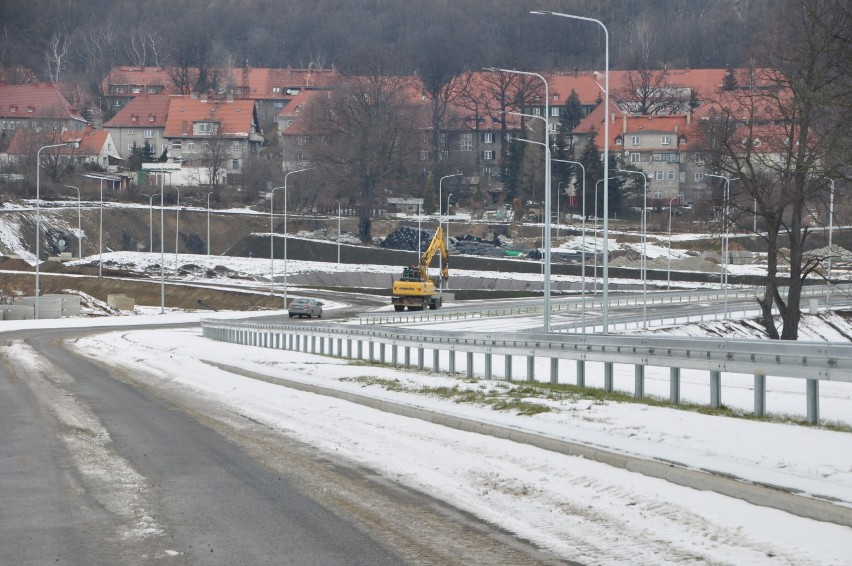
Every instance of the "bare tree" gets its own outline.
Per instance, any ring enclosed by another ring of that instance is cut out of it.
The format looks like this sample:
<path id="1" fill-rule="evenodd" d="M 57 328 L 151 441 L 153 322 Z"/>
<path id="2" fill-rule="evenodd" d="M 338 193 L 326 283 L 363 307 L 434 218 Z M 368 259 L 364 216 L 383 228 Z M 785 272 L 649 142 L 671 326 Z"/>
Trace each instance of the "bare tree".
<path id="1" fill-rule="evenodd" d="M 225 178 L 227 161 L 230 157 L 230 151 L 232 140 L 222 137 L 219 132 L 205 139 L 201 143 L 201 150 L 200 155 L 201 161 L 207 173 L 207 184 L 211 187 L 216 187 Z"/>
<path id="2" fill-rule="evenodd" d="M 337 187 L 342 197 L 360 210 L 359 237 L 364 242 L 371 242 L 371 211 L 376 205 L 379 196 L 410 184 L 410 168 L 416 163 L 417 135 L 421 122 L 419 105 L 413 104 L 409 97 L 411 87 L 408 78 L 377 73 L 367 76 L 346 77 L 338 89 L 329 96 L 316 99 L 308 106 L 305 117 L 312 135 L 308 149 L 319 174 L 327 183 Z"/>
<path id="3" fill-rule="evenodd" d="M 688 106 L 691 93 L 684 89 L 671 86 L 668 82 L 668 74 L 666 70 L 655 70 L 647 68 L 642 68 L 636 71 L 630 71 L 626 76 L 624 85 L 614 93 L 616 101 L 625 112 L 642 115 L 669 114 L 685 111 Z"/>
<path id="4" fill-rule="evenodd" d="M 66 65 L 69 51 L 71 45 L 69 39 L 66 35 L 59 33 L 55 33 L 51 38 L 46 51 L 45 56 L 49 78 L 52 83 L 59 83 Z"/>
<path id="5" fill-rule="evenodd" d="M 762 38 L 768 67 L 753 70 L 732 90 L 720 93 L 715 112 L 704 124 L 707 148 L 720 173 L 730 178 L 737 177 L 739 190 L 724 204 L 732 209 L 731 220 L 735 223 L 742 213 L 750 220 L 755 213 L 763 222 L 766 230 L 759 235 L 765 240 L 768 256 L 768 276 L 764 295 L 758 300 L 762 313 L 762 323 L 769 338 L 797 339 L 800 316 L 801 291 L 806 279 L 818 269 L 823 258 L 806 255 L 805 246 L 814 217 L 809 210 L 825 205 L 828 183 L 826 178 L 840 175 L 846 159 L 837 157 L 849 147 L 848 116 L 835 118 L 831 111 L 836 109 L 838 94 L 850 94 L 850 59 L 843 55 L 852 23 L 842 0 L 786 0 L 779 3 L 773 15 L 772 36 Z M 779 257 L 783 243 L 788 245 L 789 276 L 779 272 Z M 773 314 L 773 307 L 780 313 L 781 329 L 779 333 Z M 740 222 L 741 229 L 750 230 L 750 224 Z"/>

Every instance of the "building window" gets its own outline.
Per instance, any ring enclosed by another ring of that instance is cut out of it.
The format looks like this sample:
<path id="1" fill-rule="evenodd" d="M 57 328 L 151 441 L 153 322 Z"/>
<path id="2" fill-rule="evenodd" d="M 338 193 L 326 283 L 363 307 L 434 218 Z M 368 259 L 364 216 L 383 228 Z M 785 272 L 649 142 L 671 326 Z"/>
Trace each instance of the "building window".
<path id="1" fill-rule="evenodd" d="M 232 149 L 235 150 L 239 150 L 240 148 L 240 142 L 238 141 L 233 141 L 232 144 Z"/>
<path id="2" fill-rule="evenodd" d="M 195 149 L 195 145 L 194 140 L 188 140 L 187 143 L 187 149 L 191 151 Z"/>
<path id="3" fill-rule="evenodd" d="M 128 152 L 132 152 L 135 144 L 131 143 L 127 145 L 127 150 Z"/>
<path id="4" fill-rule="evenodd" d="M 182 148 L 182 141 L 180 140 L 173 140 L 171 144 L 172 151 L 173 150 L 180 151 Z"/>
<path id="5" fill-rule="evenodd" d="M 631 152 L 630 155 L 630 159 L 631 163 L 637 163 L 641 162 L 641 154 L 638 152 Z"/>
<path id="6" fill-rule="evenodd" d="M 298 153 L 297 156 L 297 161 L 302 162 L 307 161 L 307 157 L 308 158 L 306 153 Z"/>
<path id="7" fill-rule="evenodd" d="M 154 130 L 152 129 L 145 129 L 144 132 L 144 138 L 147 139 L 153 139 L 154 137 Z"/>
<path id="8" fill-rule="evenodd" d="M 667 172 L 667 180 L 671 181 L 675 180 L 675 174 L 676 172 L 672 170 L 668 171 Z"/>
<path id="9" fill-rule="evenodd" d="M 202 141 L 202 150 L 207 150 L 211 147 L 210 146 L 208 141 Z"/>
<path id="10" fill-rule="evenodd" d="M 541 116 L 541 108 L 539 107 L 534 107 L 532 110 L 532 114 L 536 116 Z"/>
<path id="11" fill-rule="evenodd" d="M 232 161 L 232 169 L 237 170 L 240 168 L 240 161 L 239 159 L 235 159 L 233 160 Z"/>
<path id="12" fill-rule="evenodd" d="M 695 155 L 695 160 L 696 164 L 702 165 L 705 163 L 705 159 L 703 154 L 699 152 L 698 151 Z"/>
<path id="13" fill-rule="evenodd" d="M 623 139 L 621 136 L 617 136 L 615 139 L 615 145 L 617 145 L 619 146 L 623 145 Z"/>
<path id="14" fill-rule="evenodd" d="M 668 135 L 665 135 L 661 136 L 661 145 L 670 145 L 670 136 Z"/>
<path id="15" fill-rule="evenodd" d="M 634 147 L 638 147 L 640 144 L 640 136 L 636 135 L 632 136 L 632 146 Z"/>
<path id="16" fill-rule="evenodd" d="M 487 144 L 493 143 L 494 139 L 494 136 L 492 132 L 485 132 L 487 133 L 483 133 L 483 143 L 489 143 Z"/>
<path id="17" fill-rule="evenodd" d="M 659 154 L 655 154 L 653 157 L 653 161 L 660 162 L 664 162 L 675 163 L 679 162 L 679 157 L 677 153 L 663 153 Z"/>
<path id="18" fill-rule="evenodd" d="M 422 163 L 423 162 L 427 161 L 429 157 L 429 153 L 425 150 L 421 150 L 419 153 L 419 159 Z"/>
<path id="19" fill-rule="evenodd" d="M 308 141 L 308 137 L 306 136 L 299 136 L 297 141 L 298 145 L 302 146 L 303 145 L 307 145 Z"/>
<path id="20" fill-rule="evenodd" d="M 463 133 L 460 137 L 460 151 L 472 151 L 473 147 L 473 133 Z"/>
<path id="21" fill-rule="evenodd" d="M 654 191 L 653 194 L 652 198 L 658 200 L 662 198 L 662 192 L 660 191 Z"/>
<path id="22" fill-rule="evenodd" d="M 551 107 L 551 116 L 554 117 L 558 117 L 560 114 L 560 108 L 557 106 L 553 106 L 555 107 Z"/>
<path id="23" fill-rule="evenodd" d="M 653 173 L 655 173 L 655 179 L 658 180 L 664 180 L 664 171 L 661 170 L 657 170 Z"/>
<path id="24" fill-rule="evenodd" d="M 489 150 L 485 151 L 483 151 L 483 159 L 488 160 L 493 160 L 494 158 L 494 152 Z"/>
<path id="25" fill-rule="evenodd" d="M 130 129 L 129 131 L 128 129 L 128 134 L 131 135 L 136 135 L 136 133 L 135 129 Z"/>
<path id="26" fill-rule="evenodd" d="M 283 102 L 281 101 L 275 101 L 274 104 L 274 108 L 277 109 L 282 109 L 283 107 Z"/>
<path id="27" fill-rule="evenodd" d="M 694 178 L 696 182 L 703 182 L 704 180 L 705 174 L 703 173 L 695 173 Z"/>

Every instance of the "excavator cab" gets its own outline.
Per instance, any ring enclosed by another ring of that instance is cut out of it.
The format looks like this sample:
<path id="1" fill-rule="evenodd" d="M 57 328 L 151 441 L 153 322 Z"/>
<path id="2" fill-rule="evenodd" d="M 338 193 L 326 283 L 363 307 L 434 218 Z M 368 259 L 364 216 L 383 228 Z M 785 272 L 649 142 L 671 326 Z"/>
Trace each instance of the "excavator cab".
<path id="1" fill-rule="evenodd" d="M 419 266 L 410 266 L 403 269 L 401 280 L 404 281 L 421 281 L 420 272 Z"/>

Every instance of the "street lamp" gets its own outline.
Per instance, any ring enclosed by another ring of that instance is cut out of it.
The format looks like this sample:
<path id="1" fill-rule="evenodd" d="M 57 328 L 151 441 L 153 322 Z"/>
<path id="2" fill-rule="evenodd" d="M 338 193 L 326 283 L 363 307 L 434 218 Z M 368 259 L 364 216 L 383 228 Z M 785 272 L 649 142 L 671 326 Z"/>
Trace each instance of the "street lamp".
<path id="1" fill-rule="evenodd" d="M 828 250 L 827 282 L 826 289 L 826 311 L 830 310 L 831 279 L 832 261 L 832 240 L 833 228 L 834 206 L 835 183 L 834 179 L 829 179 L 831 184 L 830 202 L 829 209 L 829 227 Z"/>
<path id="2" fill-rule="evenodd" d="M 337 246 L 337 263 L 340 264 L 341 256 L 341 251 L 340 247 L 341 243 L 341 205 L 339 200 L 336 201 L 338 208 L 338 223 Z"/>
<path id="3" fill-rule="evenodd" d="M 141 195 L 149 198 L 149 237 L 150 253 L 153 253 L 153 198 L 158 195 L 156 193 L 151 195 L 145 194 Z"/>
<path id="4" fill-rule="evenodd" d="M 176 220 L 175 243 L 175 278 L 178 274 L 178 257 L 179 235 L 179 223 L 180 201 L 180 189 L 175 186 L 170 187 L 177 191 L 176 214 Z"/>
<path id="5" fill-rule="evenodd" d="M 211 253 L 211 246 L 210 225 L 210 197 L 214 192 L 208 192 L 207 195 L 207 255 L 209 256 Z"/>
<path id="6" fill-rule="evenodd" d="M 449 214 L 450 200 L 454 193 L 448 193 L 447 202 L 447 217 L 445 233 L 445 244 L 447 248 L 449 245 Z"/>
<path id="7" fill-rule="evenodd" d="M 675 199 L 680 197 L 672 197 L 669 202 L 669 217 L 668 240 L 668 255 L 667 278 L 667 290 L 670 290 L 671 280 L 671 253 L 672 231 L 672 216 L 673 208 L 672 204 Z"/>
<path id="8" fill-rule="evenodd" d="M 78 259 L 82 259 L 82 242 L 81 219 L 81 203 L 80 190 L 78 187 L 69 185 L 64 185 L 65 187 L 75 189 L 77 192 L 78 200 L 77 198 L 78 221 Z"/>
<path id="9" fill-rule="evenodd" d="M 618 173 L 641 175 L 643 182 L 643 206 L 641 220 L 641 241 L 642 245 L 641 268 L 643 287 L 643 328 L 647 328 L 647 257 L 646 253 L 647 231 L 647 222 L 646 218 L 647 212 L 647 177 L 644 172 L 618 169 Z"/>
<path id="10" fill-rule="evenodd" d="M 40 154 L 43 149 L 62 147 L 79 148 L 79 140 L 75 141 L 48 145 L 40 147 L 37 151 L 37 178 L 36 211 L 36 240 L 35 265 L 36 269 L 35 288 L 35 309 L 34 318 L 39 320 L 40 316 L 39 294 L 40 288 L 40 188 Z"/>
<path id="11" fill-rule="evenodd" d="M 161 224 L 160 244 L 161 258 L 160 266 L 161 292 L 161 309 L 160 314 L 165 314 L 165 267 L 164 244 L 164 183 L 165 175 L 169 175 L 171 184 L 171 175 L 177 171 L 174 169 L 166 169 L 162 168 L 156 169 L 153 168 L 146 171 L 160 174 L 160 190 L 159 194 L 160 198 Z"/>
<path id="12" fill-rule="evenodd" d="M 731 180 L 736 180 L 737 178 L 732 179 L 727 176 L 709 173 L 705 176 L 723 179 L 725 182 L 725 187 L 723 201 L 723 216 L 724 232 L 722 238 L 722 272 L 720 275 L 720 282 L 724 290 L 724 319 L 728 320 L 728 227 L 728 205 Z"/>
<path id="13" fill-rule="evenodd" d="M 118 177 L 106 175 L 88 174 L 83 176 L 85 177 L 99 180 L 100 192 L 99 232 L 99 264 L 98 277 L 101 278 L 102 274 L 103 236 L 103 181 L 106 180 L 112 182 L 120 180 Z"/>
<path id="14" fill-rule="evenodd" d="M 609 37 L 607 27 L 599 20 L 591 18 L 550 11 L 532 11 L 531 14 L 538 15 L 549 15 L 590 22 L 597 24 L 602 28 L 605 36 L 605 65 L 604 69 L 605 77 L 604 116 L 604 149 L 603 158 L 605 174 L 604 179 L 603 223 L 604 239 L 603 262 L 603 295 L 602 299 L 603 309 L 602 313 L 603 319 L 603 334 L 608 334 L 608 214 L 609 210 L 608 193 L 608 175 L 607 171 L 609 166 L 609 143 L 610 139 L 609 132 L 610 117 L 609 110 Z"/>
<path id="15" fill-rule="evenodd" d="M 309 170 L 313 168 L 306 168 L 286 172 L 283 186 L 273 188 L 270 192 L 270 261 L 271 265 L 270 272 L 270 296 L 274 294 L 274 258 L 273 237 L 274 233 L 273 228 L 273 211 L 274 191 L 280 189 L 284 189 L 284 307 L 287 308 L 287 213 L 287 183 L 288 177 L 292 174 Z"/>
<path id="16" fill-rule="evenodd" d="M 557 159 L 553 159 L 552 161 L 576 165 L 580 167 L 582 172 L 582 228 L 581 245 L 582 249 L 581 256 L 581 266 L 582 271 L 581 280 L 582 320 L 583 324 L 583 333 L 585 333 L 585 328 L 586 308 L 585 301 L 586 281 L 585 276 L 586 254 L 586 243 L 585 239 L 586 235 L 586 203 L 585 199 L 586 193 L 586 174 L 584 165 L 576 161 Z M 558 233 L 558 225 L 557 227 L 557 235 Z"/>
<path id="17" fill-rule="evenodd" d="M 440 178 L 439 183 L 438 215 L 438 227 L 441 228 L 442 204 L 443 204 L 442 193 L 442 184 L 445 179 L 462 176 L 462 173 L 457 173 L 455 174 L 447 175 Z M 441 254 L 439 254 L 439 271 L 444 267 L 442 265 L 443 261 Z M 448 195 L 447 204 L 447 212 L 449 212 L 449 197 Z M 446 246 L 449 246 L 448 234 L 446 240 Z M 443 289 L 443 278 L 441 278 L 441 289 Z M 449 219 L 447 219 L 447 230 L 448 232 Z"/>
<path id="18" fill-rule="evenodd" d="M 544 332 L 550 332 L 551 280 L 551 172 L 551 155 L 548 141 L 549 137 L 548 119 L 549 115 L 549 89 L 547 81 L 543 76 L 537 73 L 497 68 L 485 69 L 494 72 L 505 72 L 537 77 L 543 82 L 545 91 L 545 130 L 544 134 L 545 160 L 545 223 L 546 229 L 544 241 L 545 255 L 544 278 L 544 307 L 543 328 Z"/>
<path id="19" fill-rule="evenodd" d="M 548 122 L 546 117 L 518 112 L 506 111 L 504 114 L 526 117 L 532 119 L 539 119 L 544 121 L 545 137 L 545 143 L 548 143 L 548 136 L 547 132 Z M 549 220 L 542 223 L 542 246 L 545 247 L 545 240 L 547 239 L 545 235 L 545 229 L 549 233 L 550 229 L 549 218 L 549 205 L 543 203 L 545 212 Z M 550 154 L 549 150 L 546 154 L 545 163 L 547 169 L 545 177 L 546 184 L 545 189 L 545 199 L 549 201 L 549 193 L 548 188 L 549 186 L 548 175 L 550 171 L 549 159 L 547 159 Z M 544 278 L 545 272 L 545 264 L 548 263 L 544 253 L 542 259 L 542 275 Z"/>
<path id="20" fill-rule="evenodd" d="M 551 288 L 550 276 L 551 270 L 551 244 L 550 235 L 551 229 L 550 206 L 550 166 L 551 156 L 549 144 L 520 138 L 510 138 L 509 141 L 513 140 L 543 146 L 545 150 L 545 160 L 547 167 L 545 182 L 545 232 L 545 236 L 543 244 L 545 249 L 544 259 L 545 263 L 544 268 L 543 282 L 544 290 L 544 313 L 543 328 L 544 332 L 550 332 Z"/>

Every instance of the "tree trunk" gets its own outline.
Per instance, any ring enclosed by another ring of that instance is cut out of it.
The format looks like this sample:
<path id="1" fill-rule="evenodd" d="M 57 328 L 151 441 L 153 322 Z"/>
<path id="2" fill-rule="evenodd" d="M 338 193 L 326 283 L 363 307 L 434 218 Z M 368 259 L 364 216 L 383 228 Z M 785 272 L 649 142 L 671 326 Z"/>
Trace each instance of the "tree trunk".
<path id="1" fill-rule="evenodd" d="M 371 228 L 372 221 L 371 220 L 369 208 L 363 208 L 359 218 L 358 231 L 359 237 L 362 243 L 372 243 Z"/>
<path id="2" fill-rule="evenodd" d="M 780 337 L 776 328 L 772 311 L 773 306 L 777 292 L 777 239 L 778 225 L 767 217 L 767 251 L 768 249 L 767 281 L 764 295 L 762 299 L 758 300 L 761 310 L 761 322 L 769 338 L 774 339 L 779 339 Z"/>

